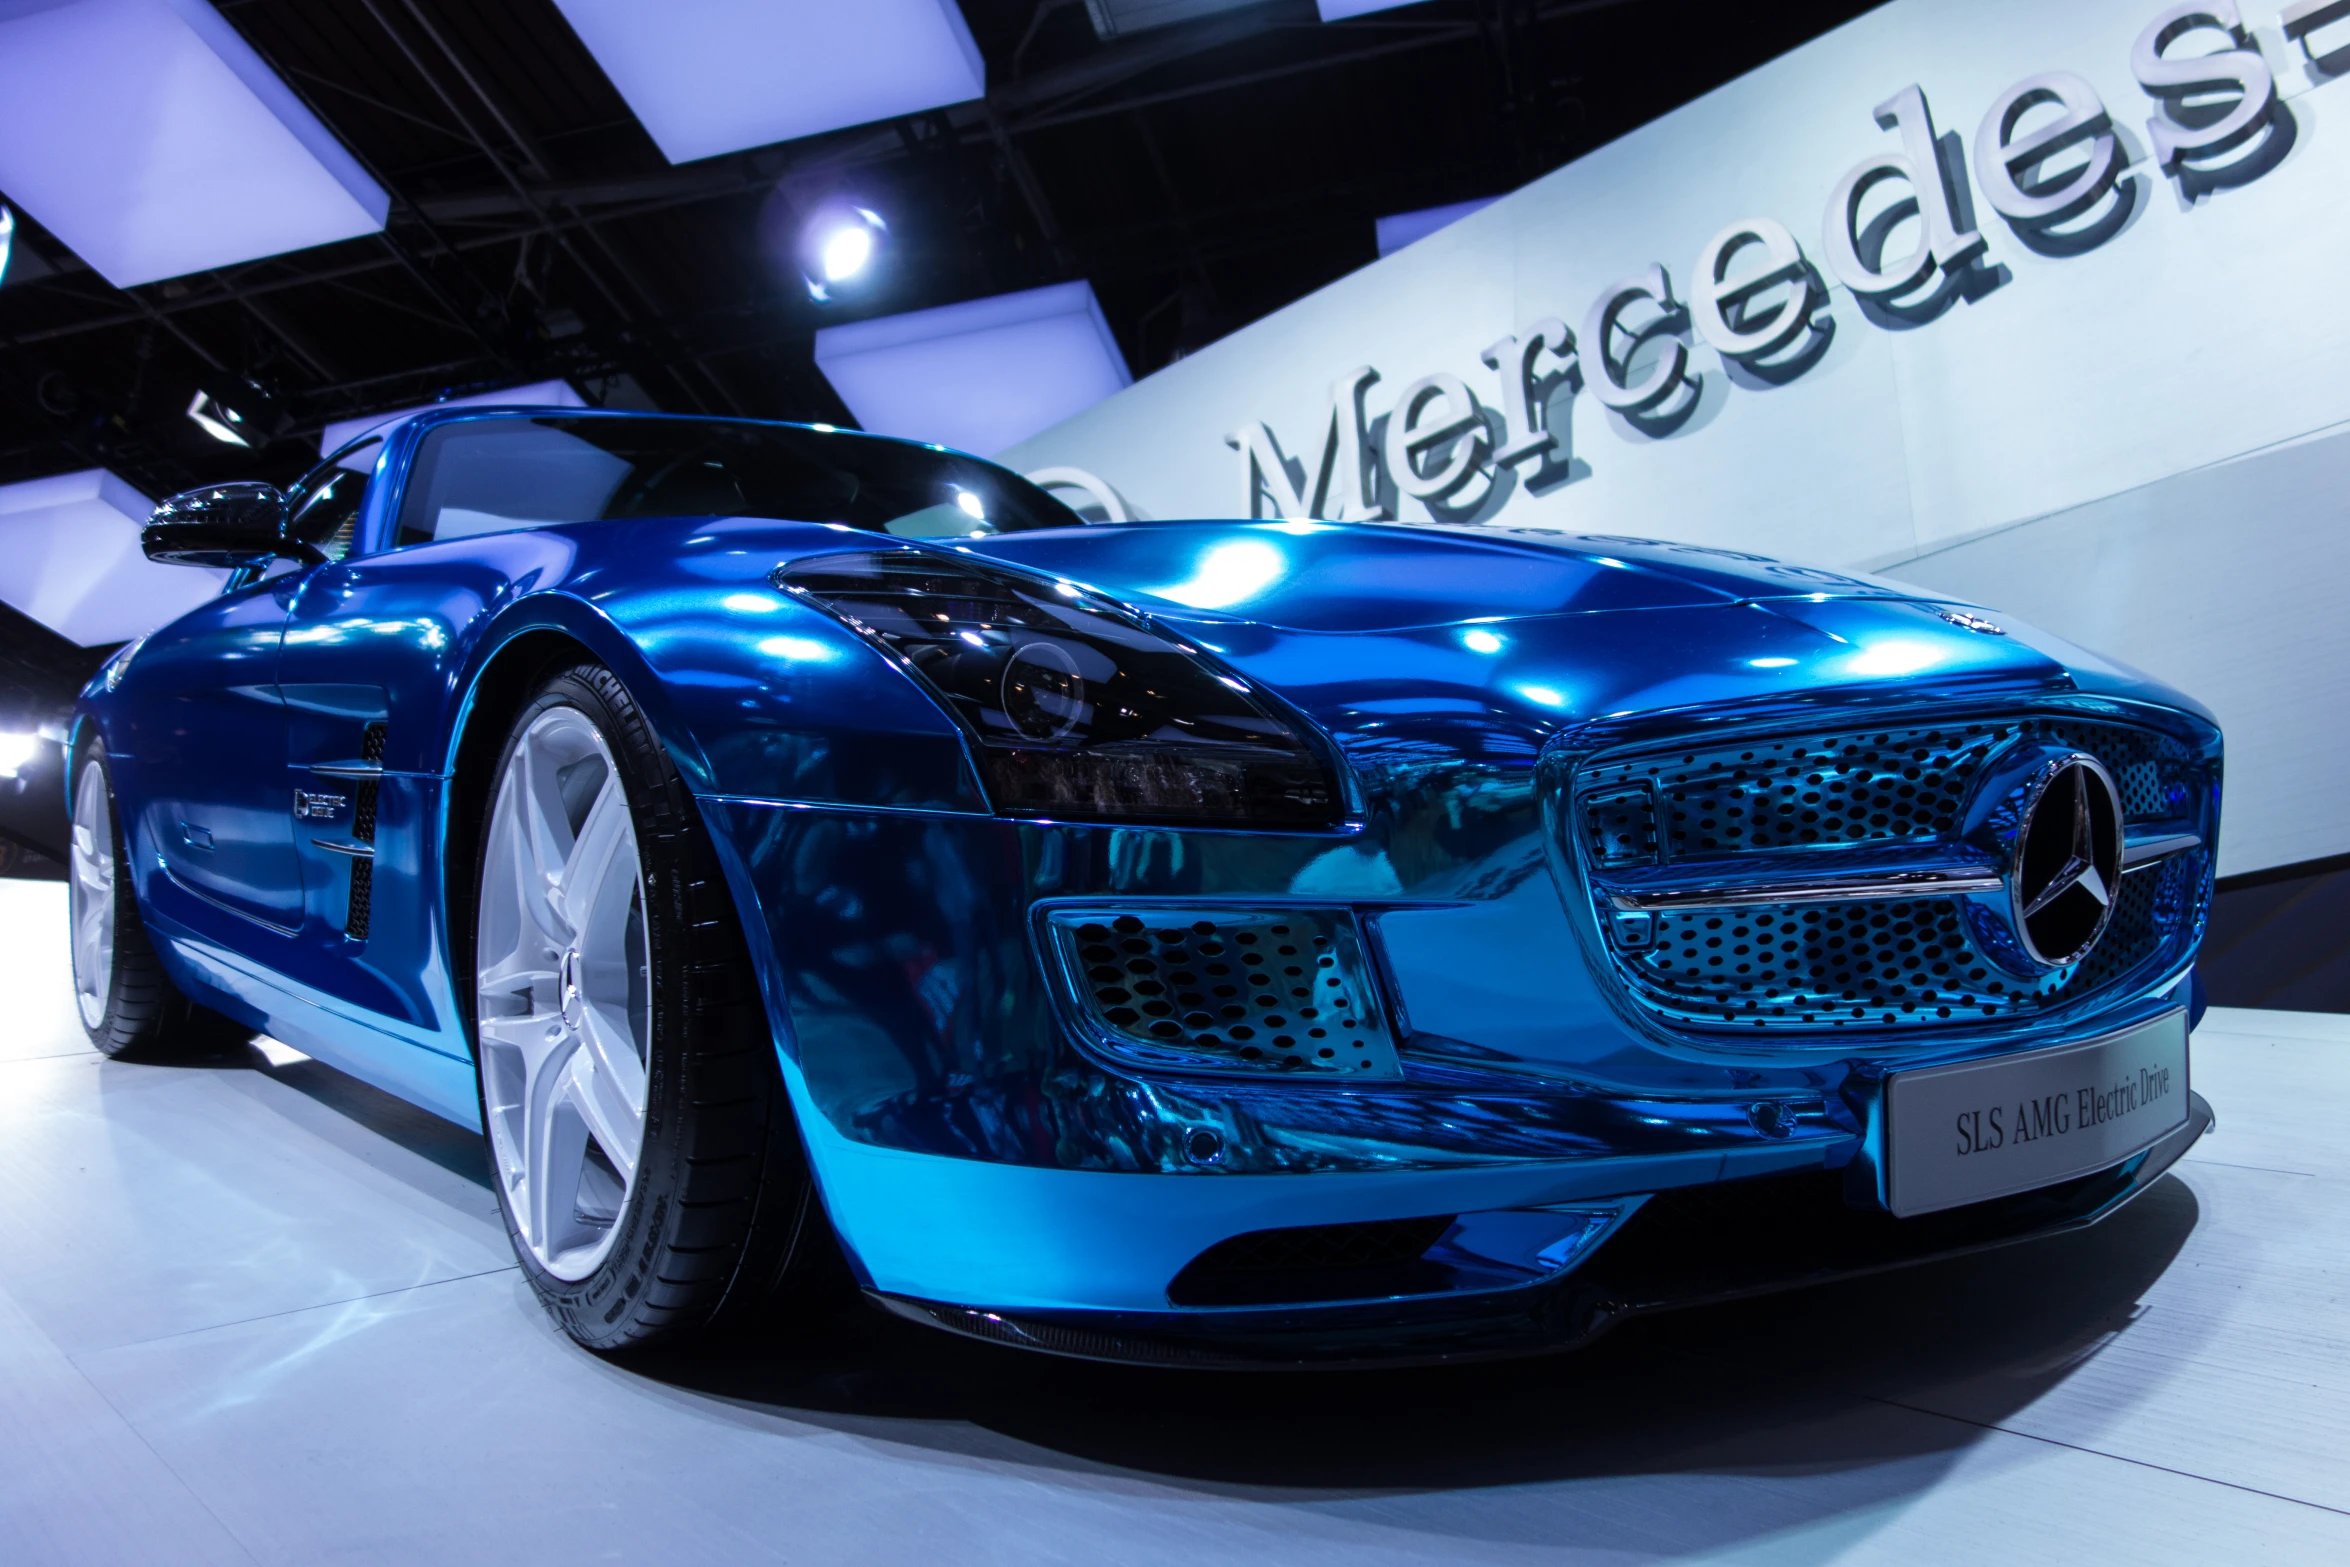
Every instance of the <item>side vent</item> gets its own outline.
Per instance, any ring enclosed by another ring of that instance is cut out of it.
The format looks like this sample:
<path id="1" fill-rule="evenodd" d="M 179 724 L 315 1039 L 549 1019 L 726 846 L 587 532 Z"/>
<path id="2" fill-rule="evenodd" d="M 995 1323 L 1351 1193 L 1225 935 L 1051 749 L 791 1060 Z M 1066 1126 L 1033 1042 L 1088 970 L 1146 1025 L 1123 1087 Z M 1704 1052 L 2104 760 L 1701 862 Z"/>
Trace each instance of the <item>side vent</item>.
<path id="1" fill-rule="evenodd" d="M 345 929 L 346 938 L 360 942 L 368 938 L 372 889 L 372 858 L 355 858 L 351 861 L 349 900 Z M 352 835 L 355 842 L 371 846 L 375 842 L 380 781 L 367 778 L 356 787 Z M 362 744 L 362 761 L 380 766 L 384 755 L 386 727 L 381 721 L 367 725 Z"/>

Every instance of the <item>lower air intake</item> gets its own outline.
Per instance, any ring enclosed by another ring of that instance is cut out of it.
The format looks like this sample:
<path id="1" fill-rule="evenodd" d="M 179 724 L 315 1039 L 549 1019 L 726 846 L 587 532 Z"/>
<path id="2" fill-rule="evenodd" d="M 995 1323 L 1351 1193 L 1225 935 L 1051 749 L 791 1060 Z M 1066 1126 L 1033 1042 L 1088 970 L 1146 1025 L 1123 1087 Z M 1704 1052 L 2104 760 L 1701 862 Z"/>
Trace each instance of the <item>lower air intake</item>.
<path id="1" fill-rule="evenodd" d="M 1220 1306 L 1364 1298 L 1438 1292 L 1447 1282 L 1440 1270 L 1421 1265 L 1425 1254 L 1455 1225 L 1453 1215 L 1289 1228 L 1246 1233 L 1215 1244 L 1193 1259 L 1169 1285 L 1169 1300 L 1177 1306 Z"/>
<path id="2" fill-rule="evenodd" d="M 1201 1254 L 1188 1267 L 1203 1273 L 1313 1271 L 1386 1265 L 1417 1260 L 1447 1231 L 1454 1218 L 1446 1216 L 1299 1227 L 1251 1232 L 1222 1241 Z"/>
<path id="3" fill-rule="evenodd" d="M 1099 1048 L 1129 1064 L 1151 1068 L 1270 1075 L 1394 1078 L 1401 1072 L 1354 916 L 1345 909 L 1257 909 L 1193 905 L 1122 908 L 1054 908 L 1045 917 L 1051 945 L 1069 994 Z"/>

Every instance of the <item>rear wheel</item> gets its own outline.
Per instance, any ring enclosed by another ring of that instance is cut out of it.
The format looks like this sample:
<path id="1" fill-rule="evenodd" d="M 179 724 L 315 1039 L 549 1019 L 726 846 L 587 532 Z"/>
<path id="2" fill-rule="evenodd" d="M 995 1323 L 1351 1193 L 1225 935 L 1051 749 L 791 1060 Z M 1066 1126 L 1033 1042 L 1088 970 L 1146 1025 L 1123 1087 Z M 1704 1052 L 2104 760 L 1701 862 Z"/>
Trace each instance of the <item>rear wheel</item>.
<path id="1" fill-rule="evenodd" d="M 755 1318 L 830 1281 L 833 1246 L 804 1161 L 738 922 L 691 798 L 624 686 L 601 665 L 581 664 L 548 678 L 515 720 L 494 775 L 475 888 L 475 1023 L 482 1109 L 507 1227 L 523 1269 L 551 1314 L 584 1346 L 607 1351 Z"/>
<path id="2" fill-rule="evenodd" d="M 157 1059 L 216 1052 L 250 1038 L 251 1031 L 189 1000 L 167 976 L 145 929 L 137 903 L 102 747 L 94 739 L 82 753 L 73 789 L 68 876 L 68 896 L 73 980 L 81 1019 L 93 1046 L 108 1056 Z"/>

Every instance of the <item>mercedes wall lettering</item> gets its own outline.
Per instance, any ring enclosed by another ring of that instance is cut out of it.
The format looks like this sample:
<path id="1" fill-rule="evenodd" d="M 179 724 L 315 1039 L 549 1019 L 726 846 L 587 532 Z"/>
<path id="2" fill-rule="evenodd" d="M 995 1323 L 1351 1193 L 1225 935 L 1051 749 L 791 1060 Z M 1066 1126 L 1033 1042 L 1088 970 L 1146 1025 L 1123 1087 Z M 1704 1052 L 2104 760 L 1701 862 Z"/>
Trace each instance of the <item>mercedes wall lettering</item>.
<path id="1" fill-rule="evenodd" d="M 1287 449 L 1264 420 L 1245 420 L 1227 434 L 1241 514 L 1356 521 L 1402 517 L 1406 498 L 1446 521 L 1491 521 L 1518 495 L 1551 489 L 1571 478 L 1564 405 L 1584 392 L 1642 436 L 1664 437 L 1681 428 L 1701 399 L 1691 345 L 1712 348 L 1736 381 L 1780 386 L 1813 372 L 1838 329 L 1919 327 L 2002 286 L 2006 274 L 1978 217 L 2000 219 L 2014 243 L 2044 257 L 2083 257 L 2122 235 L 2162 181 L 2183 207 L 2284 167 L 2301 131 L 2277 81 L 2276 66 L 2296 61 L 2325 81 L 2350 68 L 2350 50 L 2334 37 L 2347 15 L 2341 0 L 2290 0 L 2265 18 L 2247 17 L 2232 0 L 2189 0 L 2157 11 L 2126 49 L 2130 73 L 2152 112 L 2134 127 L 2073 71 L 2042 71 L 2009 85 L 1986 106 L 1971 137 L 1937 125 L 1923 88 L 1913 81 L 1874 105 L 1872 123 L 1892 139 L 1829 183 L 1817 227 L 1817 266 L 1787 222 L 1761 215 L 1722 226 L 1681 271 L 1656 261 L 1597 290 L 1574 327 L 1551 315 L 1498 338 L 1477 355 L 1494 377 L 1484 402 L 1463 378 L 1443 371 L 1414 378 L 1381 410 L 1368 397 L 1382 372 L 1360 364 L 1330 382 L 1328 409 Z M 1846 288 L 1859 308 L 1841 321 L 1830 305 L 1830 283 Z M 2274 37 L 2276 54 L 2264 53 L 2259 31 Z M 1087 489 L 1115 494 L 1088 474 Z"/>

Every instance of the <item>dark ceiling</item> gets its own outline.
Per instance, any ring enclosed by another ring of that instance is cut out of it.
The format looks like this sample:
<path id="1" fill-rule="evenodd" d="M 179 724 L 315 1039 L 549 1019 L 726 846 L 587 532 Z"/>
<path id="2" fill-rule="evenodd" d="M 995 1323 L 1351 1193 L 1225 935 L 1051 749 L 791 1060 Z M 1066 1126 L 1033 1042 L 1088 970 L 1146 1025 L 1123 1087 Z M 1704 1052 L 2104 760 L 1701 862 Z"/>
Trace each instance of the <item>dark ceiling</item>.
<path id="1" fill-rule="evenodd" d="M 103 464 L 154 495 L 224 477 L 290 478 L 310 462 L 325 422 L 469 390 L 566 375 L 593 401 L 852 423 L 811 360 L 820 325 L 1087 277 L 1137 375 L 1150 371 L 1373 260 L 1375 216 L 1508 191 L 1870 8 L 1863 0 L 1793 0 L 1730 9 L 1645 0 L 1441 0 L 1324 26 L 1308 0 L 1277 0 L 1103 44 L 1079 0 L 960 0 L 992 84 L 984 102 L 671 167 L 548 0 L 215 0 L 223 13 L 393 195 L 385 233 L 126 291 L 110 288 L 30 220 L 0 303 L 0 483 Z M 853 299 L 819 306 L 772 242 L 824 201 L 848 197 L 888 217 L 889 267 Z M 243 381 L 267 390 L 287 421 L 283 438 L 257 453 L 215 443 L 183 416 L 195 388 Z"/>

